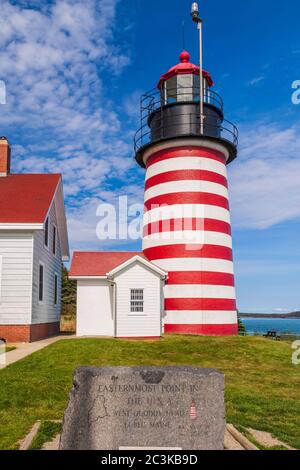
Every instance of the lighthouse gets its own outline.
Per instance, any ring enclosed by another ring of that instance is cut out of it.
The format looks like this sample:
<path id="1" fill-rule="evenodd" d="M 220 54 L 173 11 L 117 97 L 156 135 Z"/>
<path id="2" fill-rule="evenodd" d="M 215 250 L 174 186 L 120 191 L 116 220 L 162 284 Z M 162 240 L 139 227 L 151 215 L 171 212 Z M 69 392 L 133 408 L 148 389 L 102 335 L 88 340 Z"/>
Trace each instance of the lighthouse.
<path id="1" fill-rule="evenodd" d="M 141 125 L 135 137 L 135 155 L 137 163 L 146 170 L 145 183 L 145 205 L 143 241 L 143 252 L 145 257 L 160 268 L 168 272 L 168 279 L 164 288 L 163 324 L 165 333 L 201 335 L 237 335 L 237 315 L 227 175 L 227 166 L 237 157 L 238 132 L 236 127 L 225 118 L 222 98 L 213 89 L 212 75 L 202 69 L 202 22 L 197 11 L 197 4 L 193 4 L 192 15 L 200 33 L 200 65 L 193 64 L 187 51 L 181 52 L 178 63 L 161 76 L 156 87 L 141 97 Z"/>

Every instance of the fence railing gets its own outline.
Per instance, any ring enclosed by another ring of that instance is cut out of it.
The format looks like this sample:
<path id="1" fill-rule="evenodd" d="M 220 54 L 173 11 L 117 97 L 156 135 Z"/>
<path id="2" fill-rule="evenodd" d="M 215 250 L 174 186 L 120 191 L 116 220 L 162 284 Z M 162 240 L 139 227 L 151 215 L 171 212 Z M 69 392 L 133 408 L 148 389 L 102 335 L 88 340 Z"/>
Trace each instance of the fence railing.
<path id="1" fill-rule="evenodd" d="M 178 87 L 173 89 L 160 90 L 154 89 L 142 95 L 140 102 L 141 115 L 144 117 L 148 116 L 157 109 L 168 104 L 183 102 L 200 102 L 200 87 Z M 203 95 L 203 103 L 211 105 L 223 112 L 223 100 L 219 94 L 210 89 L 205 89 Z"/>
<path id="2" fill-rule="evenodd" d="M 165 138 L 186 135 L 200 135 L 200 87 L 178 87 L 173 89 L 166 88 L 162 90 L 154 89 L 146 93 L 141 97 L 140 104 L 140 118 L 141 124 L 139 130 L 135 133 L 134 142 L 135 152 L 137 152 L 141 147 Z M 238 144 L 238 131 L 235 125 L 223 118 L 223 100 L 217 93 L 210 89 L 205 89 L 203 96 L 204 111 L 203 116 L 204 123 L 203 134 L 207 136 L 222 138 L 235 146 Z M 170 120 L 169 107 L 173 104 L 195 104 L 196 106 L 182 107 L 183 112 L 179 111 L 180 107 L 174 112 Z M 152 118 L 154 112 L 159 110 L 160 117 Z M 214 109 L 214 118 L 210 111 Z M 151 130 L 149 126 L 150 120 L 151 116 Z"/>
<path id="3" fill-rule="evenodd" d="M 157 142 L 162 139 L 179 136 L 200 136 L 200 118 L 199 107 L 195 107 L 192 112 L 176 112 L 170 120 L 167 114 L 167 108 L 161 108 L 159 115 L 159 119 L 153 119 L 151 123 L 151 129 L 149 126 L 149 117 L 151 113 L 142 119 L 141 126 L 134 136 L 134 147 L 136 152 L 142 147 L 148 144 Z M 236 146 L 238 145 L 238 130 L 236 126 L 228 120 L 222 119 L 217 119 L 210 114 L 204 111 L 203 118 L 203 135 L 209 137 L 215 137 L 223 139 Z"/>

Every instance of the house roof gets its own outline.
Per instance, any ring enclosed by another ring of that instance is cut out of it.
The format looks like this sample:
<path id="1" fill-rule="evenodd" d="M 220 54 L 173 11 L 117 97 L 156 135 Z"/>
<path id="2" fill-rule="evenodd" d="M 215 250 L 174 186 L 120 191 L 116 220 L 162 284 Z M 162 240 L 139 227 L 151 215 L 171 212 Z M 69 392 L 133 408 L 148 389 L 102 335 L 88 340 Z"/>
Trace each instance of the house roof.
<path id="1" fill-rule="evenodd" d="M 61 178 L 61 174 L 10 174 L 4 177 L 0 177 L 0 223 L 44 223 L 45 219 Z"/>
<path id="2" fill-rule="evenodd" d="M 69 275 L 71 277 L 105 277 L 110 272 L 127 261 L 137 256 L 146 259 L 142 252 L 74 252 Z"/>
<path id="3" fill-rule="evenodd" d="M 59 235 L 61 246 L 62 259 L 65 261 L 69 259 L 69 249 L 67 227 L 64 202 L 62 179 L 61 174 L 10 174 L 0 178 L 0 229 L 27 229 L 38 230 L 42 229 L 52 203 L 54 202 Z"/>

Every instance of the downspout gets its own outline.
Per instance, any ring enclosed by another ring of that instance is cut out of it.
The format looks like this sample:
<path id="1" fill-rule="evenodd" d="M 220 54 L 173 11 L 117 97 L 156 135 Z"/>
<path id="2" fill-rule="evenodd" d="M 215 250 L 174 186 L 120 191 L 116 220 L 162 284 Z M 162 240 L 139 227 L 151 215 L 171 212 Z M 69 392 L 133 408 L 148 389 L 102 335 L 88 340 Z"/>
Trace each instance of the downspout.
<path id="1" fill-rule="evenodd" d="M 114 324 L 114 336 L 116 339 L 117 335 L 117 286 L 116 282 L 111 279 L 108 276 L 109 283 L 110 281 L 112 288 L 113 286 L 113 298 L 112 313 L 112 317 Z"/>
<path id="2" fill-rule="evenodd" d="M 160 322 L 161 326 L 161 337 L 163 336 L 164 332 L 164 327 L 163 323 L 164 319 L 165 307 L 164 288 L 168 280 L 168 274 L 161 279 L 161 298 L 162 296 L 161 305 L 161 318 Z"/>

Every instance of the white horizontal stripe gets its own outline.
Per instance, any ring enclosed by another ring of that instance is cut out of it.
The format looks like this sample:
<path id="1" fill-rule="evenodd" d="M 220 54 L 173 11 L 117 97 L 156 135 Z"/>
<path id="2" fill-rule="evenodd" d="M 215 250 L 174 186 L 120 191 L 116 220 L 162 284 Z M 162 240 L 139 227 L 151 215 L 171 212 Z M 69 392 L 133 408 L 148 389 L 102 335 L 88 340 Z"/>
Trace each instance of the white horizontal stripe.
<path id="1" fill-rule="evenodd" d="M 230 224 L 230 213 L 227 209 L 211 205 L 199 204 L 176 204 L 172 205 L 165 205 L 155 208 L 151 209 L 144 214 L 144 225 L 162 220 L 176 219 L 193 218 L 207 218 L 224 221 Z"/>
<path id="2" fill-rule="evenodd" d="M 179 181 L 169 182 L 156 185 L 152 187 L 145 191 L 145 201 L 155 197 L 167 194 L 181 193 L 188 192 L 202 192 L 214 194 L 222 196 L 228 199 L 228 191 L 226 187 L 220 184 L 216 183 L 199 180 L 181 180 Z"/>
<path id="3" fill-rule="evenodd" d="M 184 231 L 163 232 L 150 235 L 143 238 L 143 250 L 149 248 L 159 246 L 174 245 L 178 244 L 195 245 L 201 245 L 208 244 L 228 247 L 232 249 L 232 236 L 225 234 L 216 232 L 204 231 L 198 231 L 186 230 Z M 200 250 L 200 247 L 196 248 Z"/>
<path id="4" fill-rule="evenodd" d="M 164 323 L 167 324 L 233 324 L 237 323 L 237 313 L 234 311 L 166 311 L 166 315 L 164 318 Z"/>
<path id="5" fill-rule="evenodd" d="M 194 271 L 201 271 L 216 272 L 233 274 L 234 272 L 233 262 L 226 260 L 216 259 L 202 258 L 199 257 L 195 258 L 184 258 L 162 259 L 153 261 L 153 263 L 164 269 L 169 272 Z"/>
<path id="6" fill-rule="evenodd" d="M 190 157 L 175 157 L 163 160 L 156 163 L 150 166 L 147 170 L 146 176 L 146 180 L 150 178 L 159 174 L 171 171 L 182 170 L 203 170 L 212 171 L 222 175 L 227 178 L 227 172 L 225 164 L 222 163 L 215 160 L 203 157 Z"/>
<path id="7" fill-rule="evenodd" d="M 235 288 L 229 286 L 209 285 L 202 285 L 164 285 L 164 294 L 165 298 L 169 299 L 184 298 L 199 298 L 222 299 L 236 299 Z"/>

